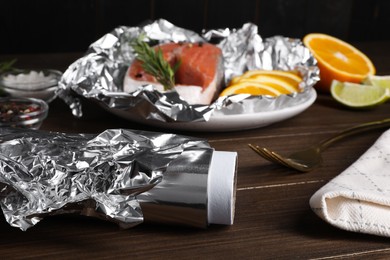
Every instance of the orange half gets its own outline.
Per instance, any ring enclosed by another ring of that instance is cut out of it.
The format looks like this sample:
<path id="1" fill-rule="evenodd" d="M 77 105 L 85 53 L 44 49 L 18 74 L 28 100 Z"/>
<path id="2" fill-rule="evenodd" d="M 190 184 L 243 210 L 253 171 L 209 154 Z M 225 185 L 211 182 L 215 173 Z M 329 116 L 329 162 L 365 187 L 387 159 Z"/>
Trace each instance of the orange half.
<path id="1" fill-rule="evenodd" d="M 351 45 L 339 39 L 325 34 L 313 33 L 305 36 L 303 42 L 317 60 L 320 71 L 320 80 L 315 86 L 320 90 L 329 93 L 332 80 L 337 80 L 343 82 L 361 83 L 368 75 L 374 75 L 376 71 L 374 66 L 370 59 L 363 53 Z"/>

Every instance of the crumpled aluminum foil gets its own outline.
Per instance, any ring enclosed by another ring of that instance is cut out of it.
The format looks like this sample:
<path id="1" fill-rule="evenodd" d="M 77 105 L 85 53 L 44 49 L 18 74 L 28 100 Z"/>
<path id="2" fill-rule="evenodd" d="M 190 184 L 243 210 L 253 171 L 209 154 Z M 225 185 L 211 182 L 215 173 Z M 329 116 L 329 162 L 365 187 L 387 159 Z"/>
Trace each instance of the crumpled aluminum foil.
<path id="1" fill-rule="evenodd" d="M 115 29 L 92 44 L 85 55 L 70 65 L 63 75 L 59 85 L 58 95 L 70 106 L 74 115 L 78 117 L 82 117 L 82 107 L 78 95 L 96 101 L 107 109 L 121 110 L 121 114 L 126 113 L 134 115 L 146 120 L 156 120 L 166 122 L 177 122 L 208 121 L 213 113 L 226 114 L 249 113 L 282 109 L 299 104 L 308 99 L 310 89 L 319 79 L 319 71 L 314 58 L 300 40 L 277 36 L 263 40 L 257 31 L 257 26 L 250 23 L 244 24 L 242 28 L 236 29 L 226 29 L 204 31 L 202 35 L 176 26 L 165 20 L 161 19 L 142 26 L 132 27 L 121 26 Z M 235 76 L 241 74 L 247 70 L 258 69 L 277 70 L 298 70 L 303 79 L 300 87 L 302 92 L 277 97 L 240 95 L 218 98 L 212 105 L 190 105 L 179 97 L 176 91 L 161 93 L 154 90 L 152 86 L 148 85 L 133 93 L 123 93 L 123 78 L 129 65 L 134 61 L 135 55 L 128 42 L 137 37 L 142 33 L 150 39 L 157 43 L 174 42 L 215 42 L 222 50 L 224 62 L 225 85 Z"/>
<path id="2" fill-rule="evenodd" d="M 203 183 L 204 191 L 199 187 L 192 193 L 187 192 L 192 183 L 183 183 L 187 196 L 194 196 L 193 204 L 189 203 L 183 206 L 181 201 L 180 207 L 188 207 L 204 218 L 189 222 L 201 226 L 207 225 L 207 180 L 208 168 L 213 150 L 205 140 L 178 135 L 121 129 L 109 129 L 97 135 L 85 134 L 69 134 L 10 128 L 0 128 L 0 204 L 6 220 L 12 226 L 25 230 L 34 225 L 47 215 L 74 213 L 101 218 L 118 223 L 121 227 L 128 228 L 140 223 L 144 220 L 142 211 L 137 196 L 142 194 L 142 202 L 150 206 L 158 200 L 151 189 L 162 182 L 168 187 L 174 188 L 175 184 L 183 182 L 185 168 L 198 168 L 195 175 L 190 171 L 192 182 L 196 179 L 198 183 Z M 173 199 L 169 202 L 171 209 L 177 200 Z M 171 174 L 166 178 L 166 173 L 179 173 L 183 174 Z M 190 220 L 194 216 L 187 216 Z"/>

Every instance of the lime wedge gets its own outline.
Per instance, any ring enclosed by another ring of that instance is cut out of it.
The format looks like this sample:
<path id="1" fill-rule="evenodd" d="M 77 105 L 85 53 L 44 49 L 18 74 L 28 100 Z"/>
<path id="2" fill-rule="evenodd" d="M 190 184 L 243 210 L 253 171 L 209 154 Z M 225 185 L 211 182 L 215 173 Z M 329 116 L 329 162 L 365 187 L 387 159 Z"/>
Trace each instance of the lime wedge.
<path id="1" fill-rule="evenodd" d="M 387 101 L 390 95 L 390 88 L 384 88 L 380 86 L 361 84 L 352 83 L 348 82 L 341 82 L 333 80 L 331 87 L 331 94 L 334 99 L 346 106 L 354 108 L 370 108 L 378 105 L 383 103 Z"/>
<path id="2" fill-rule="evenodd" d="M 363 84 L 376 86 L 380 86 L 381 87 L 390 89 L 390 76 L 383 76 L 373 75 L 369 75 L 363 82 Z"/>

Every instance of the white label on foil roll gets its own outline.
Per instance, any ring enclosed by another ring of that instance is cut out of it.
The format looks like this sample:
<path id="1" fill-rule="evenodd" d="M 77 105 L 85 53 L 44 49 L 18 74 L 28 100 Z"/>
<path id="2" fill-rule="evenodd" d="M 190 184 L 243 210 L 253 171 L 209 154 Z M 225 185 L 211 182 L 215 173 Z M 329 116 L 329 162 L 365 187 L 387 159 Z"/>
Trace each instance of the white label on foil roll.
<path id="1" fill-rule="evenodd" d="M 236 174 L 237 152 L 228 152 L 214 151 L 211 162 L 208 178 L 208 223 L 213 224 L 232 225 L 234 221 L 235 205 L 236 179 Z"/>

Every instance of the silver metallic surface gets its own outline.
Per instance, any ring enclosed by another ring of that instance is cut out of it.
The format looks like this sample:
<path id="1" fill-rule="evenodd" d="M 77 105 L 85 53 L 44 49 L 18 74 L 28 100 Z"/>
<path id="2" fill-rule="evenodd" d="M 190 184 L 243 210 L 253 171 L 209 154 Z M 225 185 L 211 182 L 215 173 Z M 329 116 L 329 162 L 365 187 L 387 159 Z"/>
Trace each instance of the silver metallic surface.
<path id="1" fill-rule="evenodd" d="M 178 157 L 169 164 L 161 182 L 153 188 L 138 195 L 137 198 L 141 206 L 144 217 L 146 222 L 150 222 L 191 226 L 205 228 L 209 224 L 207 220 L 208 215 L 207 208 L 207 187 L 209 168 L 213 151 L 212 149 L 187 149 L 181 153 Z"/>
<path id="2" fill-rule="evenodd" d="M 141 223 L 144 219 L 140 202 L 145 205 L 145 209 L 151 221 L 163 221 L 162 217 L 153 214 L 154 209 L 167 213 L 181 212 L 178 220 L 174 220 L 175 214 L 171 215 L 170 222 L 183 223 L 203 227 L 207 224 L 207 182 L 208 168 L 213 150 L 204 140 L 178 135 L 120 129 L 107 130 L 97 135 L 55 133 L 9 128 L 0 128 L 0 198 L 1 208 L 7 222 L 12 226 L 25 230 L 39 222 L 46 215 L 74 213 L 101 218 L 114 222 L 125 228 Z M 136 197 L 140 196 L 140 201 Z"/>
<path id="3" fill-rule="evenodd" d="M 214 30 L 206 31 L 199 35 L 189 30 L 177 27 L 165 20 L 161 19 L 143 26 L 133 27 L 118 27 L 91 45 L 85 55 L 70 65 L 63 75 L 60 83 L 59 95 L 70 107 L 75 116 L 82 117 L 82 107 L 78 95 L 95 100 L 107 109 L 119 109 L 126 113 L 134 114 L 146 120 L 155 120 L 169 122 L 208 121 L 213 113 L 251 113 L 255 111 L 266 111 L 280 109 L 299 104 L 304 100 L 308 99 L 308 91 L 319 79 L 319 71 L 314 58 L 300 40 L 277 36 L 263 40 L 257 31 L 257 26 L 250 23 L 244 24 L 242 28 Z M 228 97 L 221 97 L 209 106 L 201 105 L 190 105 L 181 99 L 175 90 L 165 93 L 160 93 L 149 86 L 142 87 L 134 93 L 123 93 L 123 79 L 128 67 L 133 61 L 135 56 L 129 42 L 143 33 L 156 44 L 172 41 L 177 42 L 198 42 L 205 41 L 216 42 L 217 46 L 221 48 L 224 60 L 224 70 L 226 84 L 235 76 L 252 69 L 267 69 L 296 70 L 302 75 L 303 81 L 300 86 L 302 92 L 289 95 L 282 95 L 276 98 L 264 96 L 235 95 Z"/>

